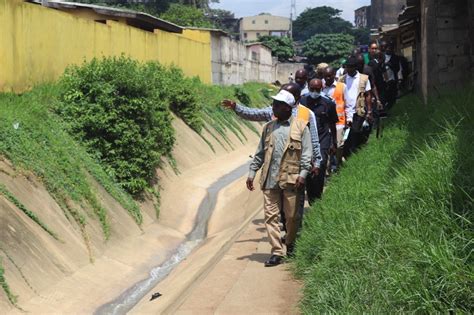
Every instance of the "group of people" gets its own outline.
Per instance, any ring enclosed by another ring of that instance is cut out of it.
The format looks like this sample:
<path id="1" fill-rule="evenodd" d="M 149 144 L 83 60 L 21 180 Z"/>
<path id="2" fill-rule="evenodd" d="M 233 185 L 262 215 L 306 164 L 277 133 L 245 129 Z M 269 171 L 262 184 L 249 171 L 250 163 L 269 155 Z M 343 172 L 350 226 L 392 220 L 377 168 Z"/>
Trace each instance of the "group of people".
<path id="1" fill-rule="evenodd" d="M 370 45 L 368 61 L 357 49 L 346 59 L 340 69 L 336 69 L 326 64 L 319 64 L 313 72 L 306 68 L 296 71 L 294 78 L 290 76 L 289 83 L 283 85 L 277 95 L 272 96 L 272 105 L 264 108 L 251 108 L 231 100 L 223 100 L 223 106 L 233 110 L 237 115 L 246 120 L 267 122 L 264 126 L 259 144 L 250 166 L 246 185 L 249 190 L 254 190 L 254 181 L 257 171 L 261 169 L 260 186 L 264 196 L 265 224 L 272 249 L 270 258 L 265 262 L 265 266 L 274 266 L 283 262 L 285 242 L 287 256 L 293 256 L 295 240 L 302 223 L 306 190 L 307 198 L 310 205 L 322 196 L 328 166 L 332 159 L 338 167 L 368 139 L 376 117 L 395 104 L 400 69 L 399 58 L 393 54 L 393 44 L 384 42 L 374 42 Z M 286 232 L 285 237 L 280 236 L 283 228 Z"/>

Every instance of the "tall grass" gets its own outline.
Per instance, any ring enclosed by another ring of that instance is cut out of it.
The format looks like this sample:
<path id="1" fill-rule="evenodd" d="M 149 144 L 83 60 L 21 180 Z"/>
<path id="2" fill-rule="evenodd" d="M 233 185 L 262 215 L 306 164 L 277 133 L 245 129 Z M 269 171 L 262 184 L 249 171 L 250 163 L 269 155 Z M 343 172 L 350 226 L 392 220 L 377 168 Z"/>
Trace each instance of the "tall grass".
<path id="1" fill-rule="evenodd" d="M 301 303 L 302 312 L 309 314 L 328 312 L 355 313 L 430 312 L 445 312 L 449 311 L 474 312 L 473 269 L 472 252 L 473 248 L 474 172 L 474 134 L 472 126 L 474 95 L 472 88 L 449 94 L 423 105 L 415 96 L 404 97 L 396 106 L 382 139 L 371 138 L 368 145 L 348 161 L 338 176 L 331 179 L 322 201 L 317 203 L 305 217 L 302 234 L 296 245 L 295 273 L 304 280 L 304 296 Z"/>

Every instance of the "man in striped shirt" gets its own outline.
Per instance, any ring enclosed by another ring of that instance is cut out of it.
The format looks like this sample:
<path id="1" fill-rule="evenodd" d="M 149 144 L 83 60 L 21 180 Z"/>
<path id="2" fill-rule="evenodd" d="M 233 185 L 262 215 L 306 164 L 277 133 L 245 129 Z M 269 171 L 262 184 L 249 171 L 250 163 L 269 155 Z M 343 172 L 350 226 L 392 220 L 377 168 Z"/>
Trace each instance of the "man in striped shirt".
<path id="1" fill-rule="evenodd" d="M 241 104 L 237 104 L 235 101 L 225 100 L 221 103 L 224 107 L 232 110 L 241 118 L 252 121 L 261 121 L 266 122 L 271 121 L 274 117 L 272 107 L 271 105 L 264 108 L 251 108 Z M 316 118 L 313 112 L 309 110 L 309 128 L 311 137 L 313 156 L 313 167 L 312 174 L 319 173 L 320 163 L 322 158 L 320 150 L 319 138 L 318 136 Z M 291 83 L 282 86 L 281 90 L 286 90 L 294 95 L 297 102 L 299 103 L 300 95 L 300 90 L 297 84 Z M 299 105 L 292 110 L 292 115 L 296 117 L 298 116 L 298 111 L 304 110 Z"/>

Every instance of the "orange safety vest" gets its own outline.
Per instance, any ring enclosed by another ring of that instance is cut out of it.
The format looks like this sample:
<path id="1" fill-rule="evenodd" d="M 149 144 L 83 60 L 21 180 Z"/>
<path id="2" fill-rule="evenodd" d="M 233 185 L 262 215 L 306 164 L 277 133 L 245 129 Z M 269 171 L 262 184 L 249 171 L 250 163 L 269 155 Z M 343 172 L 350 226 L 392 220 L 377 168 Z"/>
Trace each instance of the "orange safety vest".
<path id="1" fill-rule="evenodd" d="M 299 104 L 297 108 L 297 118 L 306 122 L 307 123 L 309 123 L 310 115 L 310 109 L 306 107 L 303 105 Z"/>
<path id="2" fill-rule="evenodd" d="M 309 122 L 310 116 L 310 112 L 311 110 L 305 106 L 300 104 L 298 104 L 297 107 L 297 118 L 306 122 L 307 125 Z M 272 116 L 272 120 L 276 119 L 276 118 L 273 114 Z"/>
<path id="3" fill-rule="evenodd" d="M 336 104 L 336 110 L 339 121 L 335 124 L 340 125 L 345 125 L 346 122 L 345 111 L 344 86 L 345 84 L 341 82 L 337 82 L 336 85 L 333 96 L 332 97 L 334 100 Z"/>

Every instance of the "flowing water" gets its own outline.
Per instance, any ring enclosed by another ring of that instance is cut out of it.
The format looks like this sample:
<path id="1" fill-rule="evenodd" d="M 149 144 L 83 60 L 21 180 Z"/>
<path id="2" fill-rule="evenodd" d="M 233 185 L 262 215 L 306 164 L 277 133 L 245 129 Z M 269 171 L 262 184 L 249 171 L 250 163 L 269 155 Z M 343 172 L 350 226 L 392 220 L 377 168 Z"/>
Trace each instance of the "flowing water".
<path id="1" fill-rule="evenodd" d="M 207 195 L 199 206 L 196 221 L 192 231 L 187 236 L 185 240 L 166 261 L 151 270 L 147 278 L 136 283 L 127 289 L 115 299 L 103 305 L 96 310 L 94 314 L 99 315 L 111 314 L 116 315 L 125 314 L 130 310 L 161 281 L 183 260 L 189 255 L 196 246 L 204 240 L 207 234 L 208 221 L 215 207 L 219 191 L 244 175 L 248 169 L 248 162 L 222 177 L 212 184 L 207 190 Z"/>

